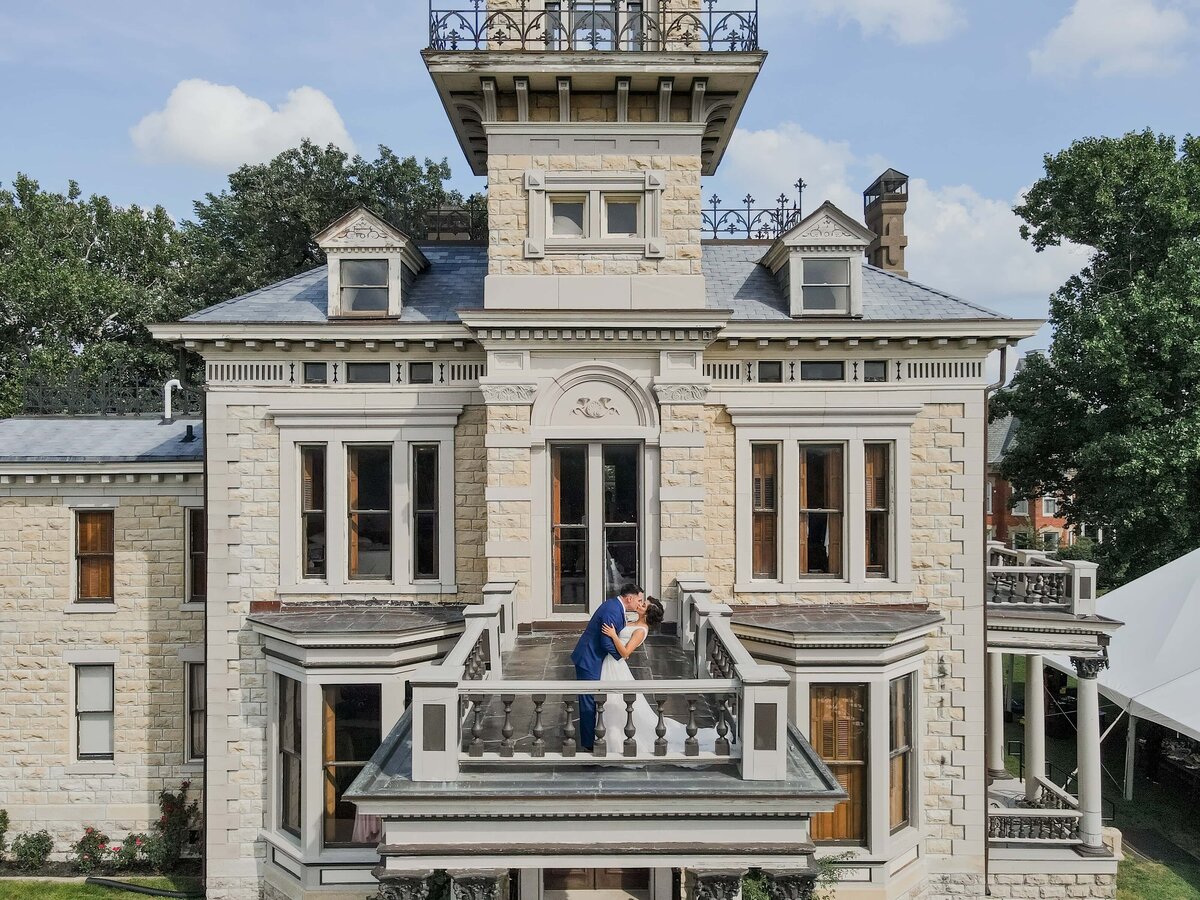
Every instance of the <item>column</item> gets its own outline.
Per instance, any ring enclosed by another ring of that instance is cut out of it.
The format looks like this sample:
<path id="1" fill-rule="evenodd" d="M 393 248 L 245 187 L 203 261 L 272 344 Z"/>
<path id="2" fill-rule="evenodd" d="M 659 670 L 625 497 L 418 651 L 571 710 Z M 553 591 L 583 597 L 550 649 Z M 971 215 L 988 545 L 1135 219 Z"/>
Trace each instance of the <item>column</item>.
<path id="1" fill-rule="evenodd" d="M 380 880 L 378 895 L 379 900 L 428 900 L 430 892 L 430 879 L 434 874 L 432 870 L 428 870 L 400 873 L 392 873 L 382 867 L 376 869 L 373 874 Z"/>
<path id="2" fill-rule="evenodd" d="M 1102 790 L 1101 749 L 1098 684 L 1098 674 L 1109 664 L 1106 658 L 1071 658 L 1077 673 L 1077 755 L 1079 786 L 1079 801 L 1081 813 L 1080 832 L 1083 844 L 1079 852 L 1091 855 L 1108 855 L 1102 837 L 1101 795 Z"/>
<path id="3" fill-rule="evenodd" d="M 1005 765 L 1005 751 L 1003 711 L 1003 655 L 998 652 L 988 652 L 987 659 L 985 702 L 986 706 L 986 757 L 987 773 L 990 780 L 999 780 L 1009 777 Z"/>
<path id="4" fill-rule="evenodd" d="M 482 869 L 478 870 L 448 870 L 447 874 L 451 877 L 451 900 L 505 900 L 508 892 L 508 877 L 509 873 L 507 869 Z"/>
<path id="5" fill-rule="evenodd" d="M 742 879 L 747 872 L 746 868 L 736 870 L 692 870 L 690 874 L 692 882 L 691 900 L 739 900 L 741 895 Z"/>
<path id="6" fill-rule="evenodd" d="M 1029 653 L 1026 657 L 1025 690 L 1025 713 L 1024 742 L 1026 800 L 1035 801 L 1038 792 L 1036 778 L 1045 774 L 1046 761 L 1045 738 L 1045 712 L 1044 669 L 1042 656 Z"/>
<path id="7" fill-rule="evenodd" d="M 772 870 L 764 869 L 763 873 L 767 880 L 767 890 L 770 900 L 813 900 L 816 886 L 816 873 L 814 869 L 792 870 Z"/>

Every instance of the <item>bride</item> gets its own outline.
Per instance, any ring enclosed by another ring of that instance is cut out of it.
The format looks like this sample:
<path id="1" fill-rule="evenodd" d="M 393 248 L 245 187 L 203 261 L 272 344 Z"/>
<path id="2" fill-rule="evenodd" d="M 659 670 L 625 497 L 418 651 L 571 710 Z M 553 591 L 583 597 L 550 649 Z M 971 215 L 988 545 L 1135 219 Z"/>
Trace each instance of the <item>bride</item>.
<path id="1" fill-rule="evenodd" d="M 626 625 L 619 633 L 610 625 L 602 625 L 602 633 L 612 639 L 620 658 L 606 655 L 602 665 L 600 681 L 606 682 L 636 681 L 627 661 L 648 636 L 650 628 L 657 627 L 664 619 L 663 605 L 654 598 L 647 598 L 647 603 L 636 620 Z M 623 755 L 627 717 L 625 694 L 607 694 L 602 715 L 608 754 L 616 756 Z M 658 715 L 643 695 L 638 693 L 634 702 L 633 715 L 639 756 L 653 756 L 658 724 Z M 683 754 L 687 734 L 685 723 L 664 716 L 663 723 L 666 728 L 665 738 L 669 754 Z M 700 728 L 696 737 L 701 753 L 715 753 L 716 728 Z"/>

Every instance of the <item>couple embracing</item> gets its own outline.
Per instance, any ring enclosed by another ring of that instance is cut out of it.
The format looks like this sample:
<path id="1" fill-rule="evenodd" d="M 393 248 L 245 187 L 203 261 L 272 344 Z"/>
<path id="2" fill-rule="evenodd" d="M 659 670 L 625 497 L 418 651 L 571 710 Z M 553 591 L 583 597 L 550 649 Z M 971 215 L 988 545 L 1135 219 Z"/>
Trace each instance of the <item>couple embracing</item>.
<path id="1" fill-rule="evenodd" d="M 661 624 L 664 618 L 664 608 L 657 599 L 646 596 L 640 586 L 630 583 L 621 588 L 617 597 L 608 599 L 596 610 L 578 641 L 571 658 L 575 666 L 577 680 L 609 683 L 635 680 L 627 660 L 645 641 L 651 629 Z M 624 731 L 628 723 L 625 694 L 609 694 L 602 709 L 606 748 L 610 754 L 619 755 L 623 752 Z M 638 755 L 653 755 L 659 717 L 641 693 L 636 695 L 633 712 Z M 579 698 L 581 747 L 585 751 L 593 751 L 596 725 L 596 697 L 590 694 L 581 694 Z M 672 752 L 680 752 L 687 735 L 684 723 L 664 717 L 668 746 Z M 700 729 L 697 736 L 701 750 L 713 751 L 715 744 L 715 728 Z"/>

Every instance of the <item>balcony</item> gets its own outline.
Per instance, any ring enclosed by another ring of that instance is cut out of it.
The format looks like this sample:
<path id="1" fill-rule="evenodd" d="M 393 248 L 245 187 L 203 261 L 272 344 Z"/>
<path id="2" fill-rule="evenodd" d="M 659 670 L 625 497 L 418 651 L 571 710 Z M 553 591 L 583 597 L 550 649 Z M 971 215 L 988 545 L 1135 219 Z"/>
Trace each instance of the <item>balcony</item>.
<path id="1" fill-rule="evenodd" d="M 1043 776 L 1032 776 L 1035 782 L 1031 800 L 1025 783 L 1015 779 L 995 782 L 988 789 L 988 842 L 995 845 L 1031 845 L 1045 847 L 1075 847 L 1083 844 L 1080 832 L 1081 813 L 1078 799 Z"/>
<path id="2" fill-rule="evenodd" d="M 429 12 L 430 32 L 429 50 L 438 51 L 677 52 L 747 52 L 759 50 L 757 0 L 753 0 L 753 8 L 727 8 L 718 0 L 704 0 L 693 9 L 681 8 L 692 4 L 666 2 L 652 12 L 644 2 L 605 2 L 521 0 L 511 8 L 497 9 L 494 2 L 471 0 L 456 7 L 440 8 L 431 3 Z M 737 0 L 738 7 L 749 7 L 752 0 Z"/>

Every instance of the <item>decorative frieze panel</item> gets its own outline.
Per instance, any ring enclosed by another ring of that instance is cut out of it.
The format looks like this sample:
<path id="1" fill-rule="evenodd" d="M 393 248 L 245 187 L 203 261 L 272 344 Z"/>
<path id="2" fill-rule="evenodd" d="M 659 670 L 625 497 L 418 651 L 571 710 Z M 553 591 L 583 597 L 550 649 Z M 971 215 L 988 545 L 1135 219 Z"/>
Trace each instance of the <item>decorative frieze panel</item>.
<path id="1" fill-rule="evenodd" d="M 206 383 L 210 386 L 269 387 L 315 386 L 358 387 L 372 385 L 461 386 L 475 386 L 486 374 L 486 364 L 483 360 L 453 361 L 422 359 L 397 361 L 375 358 L 334 359 L 324 357 L 316 359 L 299 358 L 295 360 L 254 362 L 208 362 L 206 366 Z M 374 369 L 368 378 L 362 378 L 368 368 Z"/>
<path id="2" fill-rule="evenodd" d="M 980 360 L 932 360 L 930 361 L 908 361 L 904 366 L 904 379 L 912 381 L 930 381 L 945 382 L 978 380 L 984 377 L 984 363 Z"/>
<path id="3" fill-rule="evenodd" d="M 230 362 L 209 362 L 206 367 L 206 383 L 211 384 L 271 385 L 286 384 L 295 380 L 295 363 L 271 362 Z"/>

